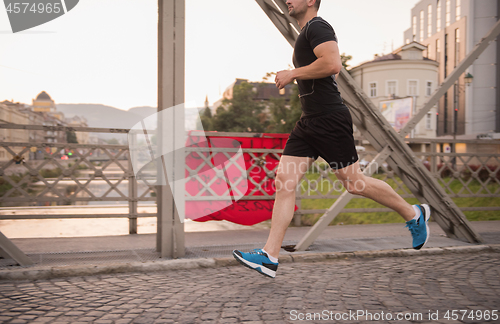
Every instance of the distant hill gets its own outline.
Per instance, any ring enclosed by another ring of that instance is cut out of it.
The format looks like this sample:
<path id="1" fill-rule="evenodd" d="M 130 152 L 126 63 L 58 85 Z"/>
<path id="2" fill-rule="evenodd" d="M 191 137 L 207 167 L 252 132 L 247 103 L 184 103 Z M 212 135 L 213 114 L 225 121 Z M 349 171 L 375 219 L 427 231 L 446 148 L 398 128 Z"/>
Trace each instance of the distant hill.
<path id="1" fill-rule="evenodd" d="M 98 104 L 57 104 L 57 110 L 63 112 L 66 117 L 72 117 L 76 115 L 86 118 L 90 127 L 115 128 L 119 128 L 130 129 L 137 123 L 144 118 L 142 113 L 146 107 L 139 107 L 133 110 L 139 112 L 136 113 L 119 109 L 114 107 Z"/>
<path id="2" fill-rule="evenodd" d="M 57 110 L 63 112 L 65 117 L 72 117 L 76 115 L 84 117 L 87 121 L 89 127 L 106 128 L 113 128 L 130 129 L 145 117 L 154 113 L 157 109 L 150 107 L 137 107 L 127 111 L 113 107 L 100 104 L 56 104 Z M 126 135 L 103 133 L 99 133 L 98 136 L 103 139 L 108 139 L 115 138 L 125 142 L 126 140 Z M 152 112 L 149 115 L 148 112 Z"/>
<path id="3" fill-rule="evenodd" d="M 89 127 L 130 129 L 136 124 L 146 117 L 153 115 L 157 112 L 157 108 L 148 106 L 134 107 L 126 111 L 113 107 L 100 104 L 56 104 L 57 110 L 63 112 L 65 117 L 73 117 L 76 115 L 84 117 L 87 121 Z M 186 129 L 195 129 L 198 112 L 198 109 L 185 109 L 185 125 Z M 99 133 L 98 137 L 105 139 L 117 138 L 118 139 L 126 139 L 126 135 Z"/>
<path id="4" fill-rule="evenodd" d="M 144 118 L 149 116 L 157 112 L 157 107 L 143 106 L 141 107 L 134 107 L 129 109 L 128 112 L 138 115 L 142 116 Z"/>

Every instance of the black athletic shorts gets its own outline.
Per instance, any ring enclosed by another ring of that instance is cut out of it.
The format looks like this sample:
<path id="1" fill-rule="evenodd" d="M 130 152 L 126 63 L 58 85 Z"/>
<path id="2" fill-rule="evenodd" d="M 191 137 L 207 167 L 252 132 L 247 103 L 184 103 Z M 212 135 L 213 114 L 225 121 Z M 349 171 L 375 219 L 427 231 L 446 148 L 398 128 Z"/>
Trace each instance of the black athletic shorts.
<path id="1" fill-rule="evenodd" d="M 283 155 L 302 157 L 310 157 L 317 159 L 319 155 L 328 163 L 332 169 L 341 169 L 358 161 L 358 157 L 355 146 L 353 135 L 352 118 L 349 109 L 347 108 L 333 111 L 325 115 L 310 118 L 306 117 L 302 117 L 296 124 L 289 137 L 284 150 Z"/>

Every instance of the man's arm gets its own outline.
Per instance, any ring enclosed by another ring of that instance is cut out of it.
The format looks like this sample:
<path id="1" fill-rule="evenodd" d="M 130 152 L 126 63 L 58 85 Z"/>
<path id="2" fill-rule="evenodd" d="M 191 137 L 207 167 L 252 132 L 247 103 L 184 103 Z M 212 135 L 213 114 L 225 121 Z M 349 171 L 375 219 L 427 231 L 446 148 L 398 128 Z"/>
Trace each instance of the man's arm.
<path id="1" fill-rule="evenodd" d="M 342 64 L 337 42 L 333 41 L 329 41 L 319 45 L 314 48 L 314 52 L 317 58 L 314 62 L 309 65 L 292 70 L 286 70 L 277 72 L 275 80 L 277 86 L 280 90 L 288 84 L 292 82 L 296 79 L 303 80 L 318 79 L 327 77 L 339 73 L 342 67 Z"/>

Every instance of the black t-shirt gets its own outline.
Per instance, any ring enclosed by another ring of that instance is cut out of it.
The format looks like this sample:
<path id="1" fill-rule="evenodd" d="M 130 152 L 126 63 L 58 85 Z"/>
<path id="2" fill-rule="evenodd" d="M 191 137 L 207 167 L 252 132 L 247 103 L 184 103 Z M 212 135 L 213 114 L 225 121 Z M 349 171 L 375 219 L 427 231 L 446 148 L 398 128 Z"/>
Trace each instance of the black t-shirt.
<path id="1" fill-rule="evenodd" d="M 315 117 L 323 115 L 335 110 L 348 108 L 343 103 L 334 75 L 320 79 L 304 80 L 297 80 L 302 108 L 303 112 L 301 117 Z M 309 65 L 314 62 L 317 58 L 313 51 L 316 46 L 328 41 L 337 41 L 337 38 L 331 25 L 320 17 L 315 17 L 305 25 L 297 39 L 294 47 L 293 60 L 294 66 L 297 68 Z"/>

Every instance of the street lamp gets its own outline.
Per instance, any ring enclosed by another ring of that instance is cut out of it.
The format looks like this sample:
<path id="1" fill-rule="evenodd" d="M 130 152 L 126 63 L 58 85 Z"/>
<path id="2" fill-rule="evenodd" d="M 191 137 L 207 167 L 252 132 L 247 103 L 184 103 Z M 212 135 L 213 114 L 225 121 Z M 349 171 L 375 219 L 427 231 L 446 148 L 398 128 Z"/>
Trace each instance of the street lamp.
<path id="1" fill-rule="evenodd" d="M 469 73 L 467 73 L 464 78 L 465 83 L 468 87 L 472 82 L 474 77 Z"/>
<path id="2" fill-rule="evenodd" d="M 454 107 L 454 118 L 453 122 L 454 124 L 453 135 L 454 141 L 456 138 L 457 130 L 458 124 L 457 126 L 458 118 L 459 96 L 459 94 L 465 92 L 465 86 L 464 86 L 457 83 L 455 85 Z M 466 87 L 470 86 L 474 78 L 472 74 L 468 73 L 464 76 L 464 80 Z"/>

